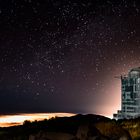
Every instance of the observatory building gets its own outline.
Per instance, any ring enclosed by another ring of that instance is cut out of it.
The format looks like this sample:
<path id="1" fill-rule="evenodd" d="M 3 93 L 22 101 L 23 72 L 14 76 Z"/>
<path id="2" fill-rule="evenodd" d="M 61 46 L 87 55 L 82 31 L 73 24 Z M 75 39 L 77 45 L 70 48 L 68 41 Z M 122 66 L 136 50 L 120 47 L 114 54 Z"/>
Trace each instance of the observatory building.
<path id="1" fill-rule="evenodd" d="M 135 118 L 139 116 L 140 116 L 140 67 L 132 69 L 131 69 L 128 74 L 128 75 L 121 76 L 121 110 L 118 110 L 117 114 L 113 114 L 113 118 L 116 119 L 122 119 L 127 118 L 125 119 Z"/>

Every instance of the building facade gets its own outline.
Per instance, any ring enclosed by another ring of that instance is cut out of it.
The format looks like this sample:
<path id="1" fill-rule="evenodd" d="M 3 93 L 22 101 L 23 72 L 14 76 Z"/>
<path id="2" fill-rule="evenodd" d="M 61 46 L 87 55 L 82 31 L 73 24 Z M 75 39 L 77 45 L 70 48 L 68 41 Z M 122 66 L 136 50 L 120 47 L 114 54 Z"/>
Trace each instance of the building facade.
<path id="1" fill-rule="evenodd" d="M 113 114 L 113 118 L 116 119 L 122 119 L 127 118 L 125 119 L 135 118 L 139 116 L 140 116 L 140 67 L 132 69 L 131 69 L 128 74 L 128 75 L 121 76 L 121 110 L 118 110 L 117 114 Z"/>

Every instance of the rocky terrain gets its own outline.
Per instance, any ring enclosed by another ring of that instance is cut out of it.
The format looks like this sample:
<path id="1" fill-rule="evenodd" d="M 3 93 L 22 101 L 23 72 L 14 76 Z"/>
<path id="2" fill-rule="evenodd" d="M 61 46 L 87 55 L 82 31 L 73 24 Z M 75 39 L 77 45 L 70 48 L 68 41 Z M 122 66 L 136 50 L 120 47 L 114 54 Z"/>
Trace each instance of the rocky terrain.
<path id="1" fill-rule="evenodd" d="M 125 130 L 119 126 L 115 124 L 111 124 L 113 123 L 106 121 L 108 122 L 101 122 L 93 123 L 93 124 L 88 122 L 80 125 L 77 130 L 77 132 L 75 134 L 63 132 L 53 132 L 41 131 L 36 134 L 31 135 L 29 136 L 29 140 L 131 140 L 131 137 L 129 133 Z"/>
<path id="2" fill-rule="evenodd" d="M 49 132 L 45 131 L 47 132 L 43 131 L 45 132 L 42 131 L 34 135 L 30 135 L 29 138 L 29 140 L 94 140 L 98 139 L 107 140 L 107 137 L 103 136 L 95 127 L 91 128 L 90 129 L 88 125 L 82 125 L 80 126 L 79 127 L 76 134 L 75 135 L 67 133 L 57 132 Z"/>
<path id="3" fill-rule="evenodd" d="M 1 128 L 0 131 L 0 140 L 129 140 L 133 139 L 138 140 L 139 136 L 138 132 L 140 131 L 135 131 L 135 134 L 132 125 L 132 121 L 134 121 L 135 120 L 119 120 L 121 121 L 112 120 L 108 118 L 102 116 L 96 115 L 77 115 L 71 117 L 53 118 L 49 120 L 47 120 L 36 122 L 38 121 L 32 122 L 33 123 L 27 121 L 21 126 L 12 127 L 8 128 Z M 137 126 L 137 130 L 139 125 L 136 121 L 135 121 L 134 125 Z M 130 128 L 131 125 L 131 130 Z"/>

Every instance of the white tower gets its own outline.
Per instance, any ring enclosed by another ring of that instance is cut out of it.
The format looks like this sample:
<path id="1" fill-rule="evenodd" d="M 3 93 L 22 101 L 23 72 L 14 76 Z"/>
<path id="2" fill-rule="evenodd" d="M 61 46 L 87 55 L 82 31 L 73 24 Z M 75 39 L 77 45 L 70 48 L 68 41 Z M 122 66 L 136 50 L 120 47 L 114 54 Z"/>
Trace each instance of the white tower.
<path id="1" fill-rule="evenodd" d="M 131 69 L 127 76 L 121 76 L 121 110 L 118 111 L 118 113 L 113 115 L 115 119 L 120 119 L 127 118 L 127 119 L 131 118 L 135 118 L 139 116 L 140 116 L 140 67 L 132 69 Z"/>

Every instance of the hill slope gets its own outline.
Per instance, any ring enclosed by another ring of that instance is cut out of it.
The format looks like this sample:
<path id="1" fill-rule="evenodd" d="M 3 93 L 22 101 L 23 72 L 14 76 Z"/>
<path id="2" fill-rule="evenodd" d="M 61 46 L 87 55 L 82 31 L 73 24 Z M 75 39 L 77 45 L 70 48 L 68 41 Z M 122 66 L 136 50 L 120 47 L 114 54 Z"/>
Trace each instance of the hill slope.
<path id="1" fill-rule="evenodd" d="M 38 121 L 32 122 L 26 121 L 23 126 L 19 126 L 6 128 L 1 128 L 0 131 L 0 140 L 131 140 L 131 137 L 125 126 L 122 121 L 115 121 L 105 117 L 97 115 L 93 115 L 89 114 L 90 115 L 78 115 L 70 117 L 54 118 L 47 120 L 36 122 Z"/>

